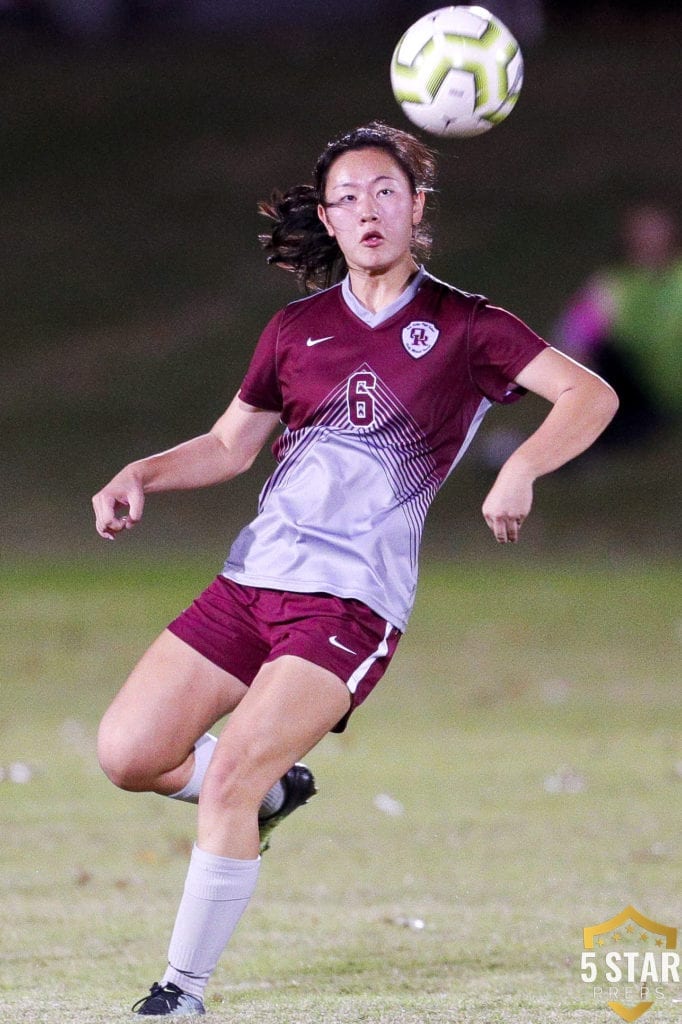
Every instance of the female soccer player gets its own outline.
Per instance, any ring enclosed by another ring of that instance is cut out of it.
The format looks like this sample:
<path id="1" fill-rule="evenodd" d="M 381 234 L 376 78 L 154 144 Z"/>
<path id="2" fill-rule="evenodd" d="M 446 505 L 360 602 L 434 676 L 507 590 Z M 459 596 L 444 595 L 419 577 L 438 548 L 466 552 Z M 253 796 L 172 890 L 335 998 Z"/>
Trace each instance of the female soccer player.
<path id="1" fill-rule="evenodd" d="M 277 464 L 261 495 L 257 517 L 237 536 L 218 579 L 162 633 L 140 661 L 102 720 L 98 750 L 103 769 L 116 785 L 199 802 L 197 837 L 170 945 L 167 971 L 135 1008 L 142 1015 L 202 1014 L 204 989 L 255 887 L 268 830 L 315 791 L 312 776 L 298 761 L 330 730 L 340 731 L 386 670 L 409 617 L 415 594 L 419 543 L 428 505 L 465 451 L 491 402 L 510 402 L 529 389 L 552 403 L 546 419 L 503 465 L 483 505 L 483 514 L 498 543 L 515 542 L 531 507 L 534 480 L 587 449 L 611 419 L 618 400 L 603 380 L 553 349 L 513 315 L 435 279 L 415 260 L 428 238 L 422 216 L 434 175 L 433 153 L 413 136 L 375 122 L 330 142 L 317 163 L 314 186 L 298 186 L 263 207 L 275 224 L 264 242 L 271 262 L 285 266 L 316 292 L 277 312 L 260 338 L 240 391 L 209 433 L 124 467 L 93 499 L 98 533 L 108 540 L 139 523 L 147 493 L 214 485 L 247 470 L 280 422 L 285 426 L 274 447 Z M 230 714 L 217 742 L 206 730 Z"/>

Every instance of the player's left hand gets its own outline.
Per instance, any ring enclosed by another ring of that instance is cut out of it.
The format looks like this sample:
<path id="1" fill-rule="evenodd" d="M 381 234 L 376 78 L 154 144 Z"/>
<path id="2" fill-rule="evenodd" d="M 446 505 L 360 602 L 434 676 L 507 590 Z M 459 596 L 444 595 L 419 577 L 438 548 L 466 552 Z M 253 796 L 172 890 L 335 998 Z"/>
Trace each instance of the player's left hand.
<path id="1" fill-rule="evenodd" d="M 533 479 L 523 474 L 513 473 L 503 467 L 482 506 L 482 513 L 490 529 L 499 543 L 514 543 L 518 541 L 521 527 L 531 509 L 533 497 Z"/>

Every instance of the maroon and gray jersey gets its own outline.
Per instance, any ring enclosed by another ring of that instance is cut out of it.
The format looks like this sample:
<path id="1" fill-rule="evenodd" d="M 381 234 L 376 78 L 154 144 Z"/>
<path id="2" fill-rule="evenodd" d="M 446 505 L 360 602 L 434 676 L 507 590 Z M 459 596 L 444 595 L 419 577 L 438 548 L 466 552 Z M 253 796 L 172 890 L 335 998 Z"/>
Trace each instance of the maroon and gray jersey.
<path id="1" fill-rule="evenodd" d="M 261 493 L 257 517 L 237 537 L 224 567 L 225 576 L 247 585 L 303 592 L 324 592 L 361 601 L 403 631 L 415 598 L 419 547 L 426 513 L 432 500 L 469 445 L 492 402 L 509 402 L 520 395 L 513 382 L 516 376 L 547 344 L 512 314 L 440 282 L 422 269 L 397 301 L 376 315 L 367 311 L 351 293 L 349 281 L 284 307 L 264 329 L 239 394 L 248 405 L 280 412 L 285 429 L 272 448 L 278 465 Z"/>

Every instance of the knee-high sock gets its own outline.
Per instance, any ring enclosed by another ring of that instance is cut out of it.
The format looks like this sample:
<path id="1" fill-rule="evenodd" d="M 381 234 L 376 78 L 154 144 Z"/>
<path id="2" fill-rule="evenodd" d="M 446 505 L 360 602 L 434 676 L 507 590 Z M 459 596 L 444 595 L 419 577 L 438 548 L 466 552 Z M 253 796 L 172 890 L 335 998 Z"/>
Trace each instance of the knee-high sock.
<path id="1" fill-rule="evenodd" d="M 192 774 L 187 784 L 179 791 L 170 796 L 174 799 L 197 804 L 203 780 L 218 739 L 210 733 L 205 733 L 196 743 L 194 749 L 194 766 Z M 279 779 L 266 795 L 259 811 L 259 817 L 266 818 L 277 812 L 282 805 L 284 798 L 284 789 Z"/>
<path id="2" fill-rule="evenodd" d="M 204 989 L 215 967 L 252 895 L 258 878 L 260 860 L 237 860 L 206 853 L 195 846 L 192 853 L 183 894 L 178 911 L 168 953 L 168 966 L 161 984 L 171 982 L 193 995 L 202 998 Z"/>

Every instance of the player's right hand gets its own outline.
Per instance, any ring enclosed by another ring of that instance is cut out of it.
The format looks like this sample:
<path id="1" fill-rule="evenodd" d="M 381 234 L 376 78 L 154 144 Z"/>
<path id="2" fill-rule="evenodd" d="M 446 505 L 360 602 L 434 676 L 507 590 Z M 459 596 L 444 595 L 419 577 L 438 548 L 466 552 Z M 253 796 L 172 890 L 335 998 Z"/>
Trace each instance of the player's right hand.
<path id="1" fill-rule="evenodd" d="M 138 480 L 127 475 L 124 470 L 92 498 L 97 533 L 104 539 L 113 540 L 118 533 L 133 528 L 142 517 L 144 506 L 144 491 L 142 485 Z"/>

